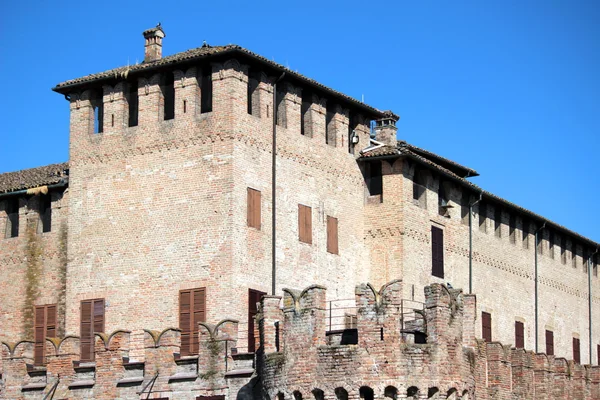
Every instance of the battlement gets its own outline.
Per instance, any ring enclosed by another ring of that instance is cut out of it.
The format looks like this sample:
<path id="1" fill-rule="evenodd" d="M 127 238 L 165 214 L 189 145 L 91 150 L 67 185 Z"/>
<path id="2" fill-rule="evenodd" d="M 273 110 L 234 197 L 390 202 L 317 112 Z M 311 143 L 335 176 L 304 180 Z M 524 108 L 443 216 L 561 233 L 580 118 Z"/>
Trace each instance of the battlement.
<path id="1" fill-rule="evenodd" d="M 329 398 L 432 398 L 467 399 L 518 398 L 522 399 L 563 398 L 592 399 L 600 397 L 600 367 L 584 366 L 562 359 L 513 348 L 497 342 L 487 343 L 475 337 L 476 297 L 440 284 L 425 287 L 425 308 L 417 310 L 424 318 L 418 323 L 407 324 L 403 319 L 402 280 L 389 282 L 378 291 L 370 284 L 359 285 L 356 289 L 356 328 L 358 337 L 355 344 L 342 344 L 326 340 L 327 317 L 325 298 L 326 288 L 313 286 L 301 291 L 284 290 L 283 309 L 279 309 L 276 297 L 263 298 L 258 317 L 264 352 L 260 353 L 257 365 L 264 389 L 270 398 L 290 398 L 299 399 L 314 395 L 316 399 Z M 414 336 L 418 331 L 426 338 L 425 343 L 417 343 Z M 271 329 L 279 325 L 282 329 Z"/>

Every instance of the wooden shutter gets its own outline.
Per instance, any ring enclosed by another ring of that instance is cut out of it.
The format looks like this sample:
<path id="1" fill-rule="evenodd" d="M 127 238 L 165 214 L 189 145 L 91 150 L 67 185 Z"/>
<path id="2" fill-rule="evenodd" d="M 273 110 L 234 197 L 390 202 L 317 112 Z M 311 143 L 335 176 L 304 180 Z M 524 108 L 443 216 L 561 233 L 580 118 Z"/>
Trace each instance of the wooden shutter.
<path id="1" fill-rule="evenodd" d="M 181 290 L 179 296 L 179 317 L 181 333 L 181 348 L 180 352 L 181 356 L 197 354 L 199 350 L 199 346 L 198 323 L 206 321 L 206 310 L 205 305 L 206 301 L 205 294 L 206 296 L 205 288 L 196 288 L 198 289 Z"/>
<path id="2" fill-rule="evenodd" d="M 516 321 L 515 324 L 515 347 L 518 348 L 524 348 L 524 326 L 523 322 Z"/>
<path id="3" fill-rule="evenodd" d="M 35 306 L 34 311 L 34 365 L 44 365 L 45 363 L 44 351 L 45 345 L 45 339 L 49 337 L 56 337 L 57 327 L 57 312 L 56 305 L 45 305 L 41 306 Z"/>
<path id="4" fill-rule="evenodd" d="M 256 343 L 259 338 L 257 328 L 255 322 L 255 317 L 258 312 L 257 304 L 260 300 L 266 293 L 257 290 L 249 289 L 249 295 L 248 318 L 248 352 L 250 353 L 256 351 Z"/>
<path id="5" fill-rule="evenodd" d="M 554 348 L 553 331 L 546 330 L 545 332 L 546 346 L 546 354 L 549 355 L 554 355 Z"/>
<path id="6" fill-rule="evenodd" d="M 578 363 L 580 363 L 580 339 L 574 337 L 573 340 L 573 360 Z"/>
<path id="7" fill-rule="evenodd" d="M 95 299 L 93 300 L 85 300 L 81 302 L 80 338 L 81 348 L 81 361 L 94 361 L 94 333 L 97 332 L 104 333 L 104 310 L 105 308 L 104 299 Z"/>
<path id="8" fill-rule="evenodd" d="M 338 219 L 334 217 L 328 216 L 327 219 L 327 252 L 334 254 L 339 254 L 338 243 Z"/>
<path id="9" fill-rule="evenodd" d="M 432 275 L 440 278 L 444 278 L 444 254 L 443 250 L 444 246 L 443 241 L 443 230 L 437 227 L 433 226 L 431 227 L 432 241 Z"/>
<path id="10" fill-rule="evenodd" d="M 312 244 L 312 211 L 311 207 L 306 206 L 299 204 L 298 220 L 299 232 L 299 240 L 305 243 Z"/>
<path id="11" fill-rule="evenodd" d="M 492 340 L 492 325 L 491 314 L 486 312 L 482 312 L 482 333 L 483 339 L 487 342 L 491 342 Z"/>
<path id="12" fill-rule="evenodd" d="M 261 229 L 261 192 L 251 188 L 247 188 L 247 225 L 254 228 Z"/>

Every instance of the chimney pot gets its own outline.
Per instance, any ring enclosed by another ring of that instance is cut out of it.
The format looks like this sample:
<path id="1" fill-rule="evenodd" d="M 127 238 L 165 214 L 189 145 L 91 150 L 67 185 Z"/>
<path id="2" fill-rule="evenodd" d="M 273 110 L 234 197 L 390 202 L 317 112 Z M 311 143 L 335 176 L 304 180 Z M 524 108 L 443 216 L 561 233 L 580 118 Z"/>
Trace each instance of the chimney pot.
<path id="1" fill-rule="evenodd" d="M 152 62 L 158 60 L 162 58 L 162 39 L 166 36 L 162 28 L 160 23 L 155 27 L 147 30 L 142 33 L 145 39 L 145 55 L 144 62 Z"/>

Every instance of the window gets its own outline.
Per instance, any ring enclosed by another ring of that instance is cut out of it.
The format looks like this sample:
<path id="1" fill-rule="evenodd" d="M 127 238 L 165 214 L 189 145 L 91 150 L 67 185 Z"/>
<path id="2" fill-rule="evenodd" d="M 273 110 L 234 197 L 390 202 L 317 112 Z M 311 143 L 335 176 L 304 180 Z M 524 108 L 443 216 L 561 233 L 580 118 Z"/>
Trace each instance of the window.
<path id="1" fill-rule="evenodd" d="M 251 188 L 247 188 L 247 226 L 255 228 L 259 230 L 261 229 L 261 192 Z"/>
<path id="2" fill-rule="evenodd" d="M 486 226 L 487 216 L 487 207 L 486 203 L 480 202 L 479 205 L 479 230 L 482 232 L 487 232 Z"/>
<path id="3" fill-rule="evenodd" d="M 554 344 L 553 331 L 547 330 L 545 331 L 546 347 L 546 354 L 549 355 L 554 355 Z"/>
<path id="4" fill-rule="evenodd" d="M 34 311 L 34 364 L 39 366 L 45 364 L 45 339 L 48 337 L 57 337 L 57 309 L 55 304 L 49 305 L 35 306 Z"/>
<path id="5" fill-rule="evenodd" d="M 509 217 L 509 235 L 510 243 L 515 244 L 516 242 L 516 217 L 514 214 L 510 214 Z"/>
<path id="6" fill-rule="evenodd" d="M 260 71 L 250 68 L 248 74 L 247 97 L 247 101 L 248 105 L 247 110 L 248 114 L 254 115 L 260 118 L 260 91 L 258 90 L 260 81 Z"/>
<path id="7" fill-rule="evenodd" d="M 327 144 L 331 146 L 336 147 L 336 139 L 335 120 L 334 118 L 336 113 L 329 108 L 331 107 L 327 107 L 326 114 L 326 127 L 325 125 L 326 132 L 325 139 Z"/>
<path id="8" fill-rule="evenodd" d="M 39 202 L 39 208 L 38 212 L 39 218 L 38 231 L 43 233 L 51 231 L 51 198 L 50 194 L 46 195 L 40 195 Z"/>
<path id="9" fill-rule="evenodd" d="M 256 342 L 259 338 L 259 334 L 258 327 L 255 323 L 255 316 L 257 315 L 258 311 L 257 303 L 259 303 L 261 299 L 266 293 L 257 290 L 249 289 L 249 296 L 248 319 L 248 352 L 251 353 L 256 351 Z"/>
<path id="10" fill-rule="evenodd" d="M 554 356 L 554 332 L 546 330 L 546 354 L 550 356 Z"/>
<path id="11" fill-rule="evenodd" d="M 312 123 L 311 125 L 312 120 L 310 110 L 312 103 L 312 93 L 304 89 L 302 92 L 301 117 L 301 134 L 305 136 L 312 137 Z"/>
<path id="12" fill-rule="evenodd" d="M 103 133 L 104 113 L 104 107 L 102 89 L 95 92 L 91 100 L 91 105 L 93 110 L 94 116 L 94 122 L 93 129 L 94 127 L 93 133 Z"/>
<path id="13" fill-rule="evenodd" d="M 334 254 L 339 254 L 338 249 L 338 219 L 334 217 L 327 216 L 327 252 Z"/>
<path id="14" fill-rule="evenodd" d="M 501 222 L 502 214 L 501 210 L 499 207 L 495 207 L 494 218 L 494 226 L 495 236 L 499 238 L 501 238 L 501 230 L 502 220 Z"/>
<path id="15" fill-rule="evenodd" d="M 573 337 L 573 359 L 576 363 L 580 363 L 580 339 L 575 337 Z"/>
<path id="16" fill-rule="evenodd" d="M 522 221 L 522 236 L 523 248 L 528 250 L 529 246 L 529 222 L 525 217 Z"/>
<path id="17" fill-rule="evenodd" d="M 571 244 L 572 264 L 573 268 L 577 268 L 577 246 L 575 242 L 573 240 L 571 243 Z"/>
<path id="18" fill-rule="evenodd" d="M 413 199 L 418 201 L 420 207 L 427 208 L 426 184 L 425 177 L 423 171 L 415 170 L 415 175 L 413 178 Z"/>
<path id="19" fill-rule="evenodd" d="M 368 191 L 370 196 L 382 195 L 382 168 L 381 161 L 374 161 L 365 164 L 364 169 L 366 175 L 365 179 Z"/>
<path id="20" fill-rule="evenodd" d="M 357 129 L 359 124 L 358 123 L 358 119 L 355 115 L 351 114 L 349 119 L 348 132 L 348 152 L 351 154 L 355 154 L 355 147 L 356 143 L 355 143 L 358 139 L 358 134 Z"/>
<path id="21" fill-rule="evenodd" d="M 561 238 L 561 246 L 560 244 L 561 250 L 561 260 L 562 264 L 566 264 L 567 260 L 567 254 L 566 250 L 567 246 L 566 236 L 562 235 Z"/>
<path id="22" fill-rule="evenodd" d="M 19 198 L 13 198 L 8 200 L 7 199 L 6 208 L 7 220 L 6 224 L 5 237 L 8 238 L 17 237 L 19 233 Z"/>
<path id="23" fill-rule="evenodd" d="M 544 230 L 542 230 L 536 226 L 534 232 L 537 232 L 536 237 L 537 242 L 535 246 L 538 253 L 538 254 L 543 255 L 544 253 Z"/>
<path id="24" fill-rule="evenodd" d="M 206 66 L 202 72 L 200 87 L 201 85 L 201 113 L 212 112 L 213 94 L 212 69 L 210 66 Z"/>
<path id="25" fill-rule="evenodd" d="M 175 95 L 174 80 L 174 76 L 172 72 L 167 72 L 164 77 L 162 88 L 163 101 L 164 113 L 164 120 L 169 120 L 174 119 L 175 107 Z"/>
<path id="26" fill-rule="evenodd" d="M 276 91 L 277 89 L 276 98 L 276 124 L 281 127 L 286 128 L 287 127 L 286 112 L 285 95 L 286 95 L 285 89 L 282 84 L 281 87 L 277 84 Z"/>
<path id="27" fill-rule="evenodd" d="M 469 206 L 470 198 L 469 194 L 465 191 L 463 191 L 461 201 L 461 220 L 462 224 L 467 225 L 469 225 L 469 216 L 470 208 Z"/>
<path id="28" fill-rule="evenodd" d="M 524 348 L 524 323 L 516 320 L 515 325 L 515 347 L 518 348 Z"/>
<path id="29" fill-rule="evenodd" d="M 482 333 L 483 339 L 487 342 L 491 342 L 492 340 L 492 321 L 491 314 L 486 312 L 482 312 Z"/>
<path id="30" fill-rule="evenodd" d="M 431 226 L 432 248 L 432 275 L 440 278 L 444 278 L 444 257 L 443 230 L 435 226 Z"/>
<path id="31" fill-rule="evenodd" d="M 555 236 L 554 231 L 550 230 L 549 233 L 548 245 L 549 247 L 549 254 L 552 259 L 554 259 L 555 255 L 554 250 Z"/>
<path id="32" fill-rule="evenodd" d="M 137 82 L 131 82 L 128 86 L 127 98 L 128 106 L 128 127 L 138 126 L 139 101 L 138 90 L 138 86 Z"/>
<path id="33" fill-rule="evenodd" d="M 598 261 L 599 257 L 598 254 L 596 254 L 593 259 L 592 269 L 593 271 L 593 275 L 596 277 L 598 277 Z"/>
<path id="34" fill-rule="evenodd" d="M 105 304 L 104 299 L 94 299 L 92 300 L 85 300 L 81 302 L 80 337 L 81 353 L 80 357 L 81 361 L 93 361 L 95 356 L 94 347 L 95 340 L 94 337 L 94 333 L 97 332 L 104 333 L 104 322 Z"/>
<path id="35" fill-rule="evenodd" d="M 298 218 L 299 236 L 299 240 L 305 243 L 312 244 L 312 211 L 311 207 L 299 204 L 298 207 Z"/>
<path id="36" fill-rule="evenodd" d="M 446 186 L 446 182 L 442 181 L 439 182 L 438 197 L 438 214 L 441 216 L 448 216 L 449 218 L 448 211 L 448 195 L 447 197 L 445 186 Z"/>
<path id="37" fill-rule="evenodd" d="M 197 288 L 196 289 L 182 290 L 179 293 L 179 327 L 181 330 L 181 342 L 180 355 L 185 356 L 197 354 L 199 349 L 198 323 L 206 321 L 206 288 Z"/>

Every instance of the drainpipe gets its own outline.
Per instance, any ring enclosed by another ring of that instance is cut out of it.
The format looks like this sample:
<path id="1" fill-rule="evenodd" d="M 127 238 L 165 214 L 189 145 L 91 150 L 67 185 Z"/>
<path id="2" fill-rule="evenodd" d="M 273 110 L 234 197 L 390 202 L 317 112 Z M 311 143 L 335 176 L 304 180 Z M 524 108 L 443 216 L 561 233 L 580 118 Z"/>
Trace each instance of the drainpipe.
<path id="1" fill-rule="evenodd" d="M 68 178 L 63 178 L 57 183 L 49 185 L 47 185 L 48 190 L 54 189 L 57 188 L 63 188 L 68 186 Z M 16 196 L 24 194 L 27 194 L 28 190 L 32 189 L 30 188 L 31 189 L 26 189 L 15 191 L 3 193 L 0 193 L 0 198 L 2 198 L 12 196 Z"/>
<path id="2" fill-rule="evenodd" d="M 273 86 L 273 112 L 272 131 L 273 135 L 272 142 L 272 295 L 276 295 L 276 137 L 277 115 L 277 83 L 282 80 L 285 75 L 285 70 L 274 83 Z"/>
<path id="3" fill-rule="evenodd" d="M 469 203 L 469 294 L 472 294 L 472 254 L 473 250 L 472 239 L 472 221 L 473 207 L 482 200 L 483 190 L 480 194 L 479 199 L 473 203 Z"/>
<path id="4" fill-rule="evenodd" d="M 538 353 L 538 238 L 539 232 L 545 228 L 547 222 L 544 222 L 542 226 L 538 229 L 535 232 L 534 250 L 535 256 L 534 280 L 535 282 L 535 352 Z"/>
<path id="5" fill-rule="evenodd" d="M 596 250 L 588 259 L 588 306 L 589 322 L 588 320 L 589 326 L 589 364 L 592 364 L 593 347 L 592 330 L 592 288 L 591 283 L 592 265 L 592 261 L 595 255 L 600 251 L 597 247 Z M 600 353 L 599 356 L 598 364 L 600 364 Z"/>

